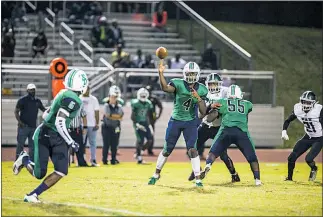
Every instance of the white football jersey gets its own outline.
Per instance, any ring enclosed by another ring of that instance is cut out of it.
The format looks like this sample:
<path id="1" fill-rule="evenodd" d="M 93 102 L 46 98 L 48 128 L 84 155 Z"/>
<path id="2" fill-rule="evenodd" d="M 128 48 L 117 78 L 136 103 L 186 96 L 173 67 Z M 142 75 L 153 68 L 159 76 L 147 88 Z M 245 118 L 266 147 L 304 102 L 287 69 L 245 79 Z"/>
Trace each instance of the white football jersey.
<path id="1" fill-rule="evenodd" d="M 322 135 L 322 126 L 320 122 L 319 121 L 320 114 L 322 109 L 322 105 L 316 103 L 312 109 L 307 113 L 305 113 L 302 109 L 302 104 L 300 103 L 298 103 L 294 105 L 294 113 L 297 118 L 300 122 L 304 124 L 304 130 L 310 138 L 311 137 L 321 137 Z"/>
<path id="2" fill-rule="evenodd" d="M 218 93 L 213 93 L 215 94 L 208 93 L 207 96 L 208 102 L 206 103 L 207 107 L 208 105 L 214 103 L 215 100 L 219 100 L 220 99 L 225 98 L 227 97 L 228 89 L 227 87 L 223 87 L 222 85 L 220 92 Z M 218 118 L 213 121 L 214 122 L 207 122 L 207 117 L 204 117 L 202 121 L 209 126 L 213 126 L 216 127 L 221 125 L 221 118 Z"/>

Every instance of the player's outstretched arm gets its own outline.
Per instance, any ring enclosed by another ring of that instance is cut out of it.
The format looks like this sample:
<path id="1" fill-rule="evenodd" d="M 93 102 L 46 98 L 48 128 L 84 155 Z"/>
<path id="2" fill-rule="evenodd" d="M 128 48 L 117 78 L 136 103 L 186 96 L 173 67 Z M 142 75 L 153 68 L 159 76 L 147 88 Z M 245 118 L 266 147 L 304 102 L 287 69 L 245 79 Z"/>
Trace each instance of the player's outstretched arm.
<path id="1" fill-rule="evenodd" d="M 283 130 L 287 130 L 291 122 L 295 120 L 297 118 L 295 114 L 294 115 L 294 110 L 290 115 L 284 122 L 283 126 Z"/>
<path id="2" fill-rule="evenodd" d="M 161 88 L 164 92 L 173 93 L 175 92 L 175 88 L 172 86 L 167 84 L 166 80 L 163 74 L 164 73 L 165 67 L 163 63 L 163 59 L 161 59 L 159 65 L 158 69 L 159 75 L 159 79 L 161 87 Z"/>

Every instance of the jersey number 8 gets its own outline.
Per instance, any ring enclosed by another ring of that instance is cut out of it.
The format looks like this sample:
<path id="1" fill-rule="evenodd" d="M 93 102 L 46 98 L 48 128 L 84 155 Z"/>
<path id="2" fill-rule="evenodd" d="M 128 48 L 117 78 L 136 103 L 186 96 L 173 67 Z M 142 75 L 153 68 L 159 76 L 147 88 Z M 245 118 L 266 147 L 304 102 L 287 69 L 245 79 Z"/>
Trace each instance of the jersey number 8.
<path id="1" fill-rule="evenodd" d="M 235 101 L 238 103 L 236 103 L 232 100 L 229 99 L 227 102 L 228 106 L 228 111 L 230 112 L 234 112 L 238 111 L 239 113 L 244 114 L 245 112 L 245 107 L 244 103 L 240 100 Z"/>

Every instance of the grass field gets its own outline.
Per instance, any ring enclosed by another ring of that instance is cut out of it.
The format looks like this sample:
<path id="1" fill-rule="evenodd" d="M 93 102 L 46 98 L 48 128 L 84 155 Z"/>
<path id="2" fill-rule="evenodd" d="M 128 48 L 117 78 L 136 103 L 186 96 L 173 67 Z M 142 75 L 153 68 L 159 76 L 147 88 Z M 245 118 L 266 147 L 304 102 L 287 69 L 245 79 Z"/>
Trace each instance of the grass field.
<path id="1" fill-rule="evenodd" d="M 161 177 L 155 186 L 148 186 L 147 183 L 154 170 L 155 164 L 145 165 L 137 165 L 133 163 L 123 163 L 119 165 L 94 168 L 71 168 L 68 176 L 51 189 L 40 196 L 44 204 L 28 204 L 23 202 L 23 196 L 41 183 L 29 175 L 25 169 L 17 176 L 13 175 L 11 170 L 12 162 L 2 162 L 2 215 L 25 215 L 29 216 L 34 215 L 72 215 L 76 216 L 93 215 L 141 215 L 185 215 L 198 216 L 202 215 L 215 216 L 223 215 L 292 216 L 322 216 L 322 175 L 319 171 L 316 182 L 308 182 L 309 169 L 307 165 L 302 163 L 296 165 L 294 177 L 295 182 L 283 182 L 287 170 L 285 164 L 261 164 L 261 178 L 264 184 L 260 187 L 254 186 L 252 174 L 249 170 L 249 165 L 244 163 L 235 164 L 243 182 L 230 184 L 230 176 L 223 163 L 216 163 L 204 181 L 204 189 L 196 189 L 187 179 L 190 169 L 190 163 L 167 163 Z M 318 170 L 322 171 L 321 163 Z M 50 172 L 54 169 L 49 167 Z"/>
<path id="2" fill-rule="evenodd" d="M 321 29 L 300 28 L 280 26 L 262 25 L 222 22 L 208 21 L 251 54 L 253 58 L 255 70 L 262 70 L 275 71 L 277 76 L 277 106 L 285 106 L 285 114 L 286 118 L 291 112 L 294 104 L 298 102 L 301 94 L 307 90 L 313 90 L 317 95 L 318 100 L 322 102 L 322 90 L 323 86 L 322 73 L 322 48 L 323 44 L 322 33 Z M 284 147 L 292 147 L 295 143 L 304 133 L 302 124 L 294 123 L 290 125 L 289 134 L 290 140 L 285 142 Z M 204 44 L 204 38 L 203 29 L 199 28 L 195 26 L 194 34 L 193 43 L 194 47 L 201 51 Z M 181 36 L 188 38 L 189 22 L 182 20 L 180 28 Z M 175 29 L 175 20 L 170 20 L 169 25 Z M 216 41 L 216 37 L 209 37 L 209 40 Z"/>

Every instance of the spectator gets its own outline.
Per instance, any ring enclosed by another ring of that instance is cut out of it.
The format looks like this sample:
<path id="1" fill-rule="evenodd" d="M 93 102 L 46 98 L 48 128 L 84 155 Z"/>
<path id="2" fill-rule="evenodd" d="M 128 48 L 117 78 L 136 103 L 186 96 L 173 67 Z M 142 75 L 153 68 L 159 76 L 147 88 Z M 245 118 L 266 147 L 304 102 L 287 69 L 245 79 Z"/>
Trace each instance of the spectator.
<path id="1" fill-rule="evenodd" d="M 167 11 L 164 11 L 164 3 L 162 2 L 158 4 L 157 9 L 157 10 L 153 15 L 152 27 L 154 27 L 157 32 L 167 32 L 166 25 L 168 17 Z"/>
<path id="2" fill-rule="evenodd" d="M 202 55 L 202 63 L 204 66 L 205 67 L 209 68 L 213 70 L 217 70 L 218 68 L 217 60 L 217 56 L 213 48 L 211 43 L 210 42 L 207 46 L 207 48 Z"/>
<path id="3" fill-rule="evenodd" d="M 118 44 L 116 49 L 117 50 L 113 52 L 111 56 L 112 58 L 112 66 L 116 68 L 121 66 L 120 65 L 122 60 L 122 59 L 128 55 L 128 53 L 124 52 L 122 49 L 122 45 L 120 44 Z"/>
<path id="4" fill-rule="evenodd" d="M 10 30 L 8 29 L 13 29 L 11 27 L 13 26 L 11 25 L 10 24 L 10 23 L 8 19 L 4 19 L 2 23 L 2 28 L 1 26 L 2 29 L 1 31 L 3 36 L 5 34 Z"/>
<path id="5" fill-rule="evenodd" d="M 134 57 L 132 61 L 134 64 L 136 68 L 141 68 L 142 64 L 144 64 L 145 60 L 145 58 L 142 54 L 142 53 L 141 49 L 138 49 L 135 56 Z"/>
<path id="6" fill-rule="evenodd" d="M 2 52 L 2 57 L 12 58 L 14 57 L 14 53 L 16 42 L 13 33 L 12 29 L 9 29 L 9 30 L 5 35 L 2 42 L 2 47 L 1 54 Z M 12 59 L 10 59 L 10 63 L 12 63 Z"/>
<path id="7" fill-rule="evenodd" d="M 28 138 L 29 155 L 33 162 L 34 152 L 34 145 L 32 137 L 36 128 L 36 124 L 38 115 L 38 111 L 39 109 L 44 112 L 46 110 L 39 98 L 35 97 L 36 91 L 36 86 L 33 84 L 27 84 L 27 92 L 28 94 L 24 96 L 19 99 L 16 105 L 15 111 L 14 111 L 16 119 L 18 122 L 18 131 L 17 140 L 18 144 L 16 148 L 16 160 L 20 154 L 23 150 L 26 139 Z"/>
<path id="8" fill-rule="evenodd" d="M 86 112 L 87 126 L 87 132 L 85 136 L 85 145 L 87 142 L 87 138 L 89 139 L 91 155 L 91 165 L 94 166 L 100 166 L 96 161 L 96 137 L 97 131 L 99 128 L 99 108 L 100 110 L 98 99 L 94 96 L 90 94 L 90 87 L 88 87 L 87 91 L 80 97 L 83 103 L 85 114 Z"/>
<path id="9" fill-rule="evenodd" d="M 80 113 L 72 120 L 69 127 L 70 135 L 73 140 L 79 144 L 79 149 L 76 155 L 79 167 L 85 167 L 89 166 L 84 158 L 85 150 L 85 144 L 83 140 L 83 135 L 85 135 L 86 134 L 87 124 L 86 114 L 82 107 L 82 109 Z M 69 149 L 71 150 L 72 159 L 72 163 L 74 163 L 74 154 L 73 149 Z M 83 127 L 82 124 L 82 120 L 83 122 Z"/>
<path id="10" fill-rule="evenodd" d="M 155 132 L 155 125 L 156 121 L 160 118 L 163 110 L 163 107 L 161 102 L 154 94 L 153 96 L 152 89 L 153 89 L 151 85 L 145 86 L 149 93 L 149 97 L 148 98 L 151 102 L 153 107 L 150 111 L 149 109 L 149 117 L 150 125 L 152 126 L 153 130 L 153 132 Z M 147 147 L 148 151 L 148 155 L 153 156 L 154 156 L 153 150 L 154 142 L 154 133 L 151 134 L 153 134 L 153 140 L 149 147 Z M 157 115 L 156 109 L 156 105 L 159 109 L 159 111 Z"/>
<path id="11" fill-rule="evenodd" d="M 15 23 L 22 22 L 26 23 L 27 25 L 28 18 L 26 16 L 26 10 L 22 3 L 23 2 L 17 2 L 13 9 L 11 14 L 12 16 L 12 18 Z"/>
<path id="12" fill-rule="evenodd" d="M 114 38 L 114 45 L 121 44 L 124 48 L 124 43 L 122 31 L 120 27 L 118 25 L 117 19 L 113 19 L 112 21 L 112 25 L 111 30 L 113 32 Z"/>
<path id="13" fill-rule="evenodd" d="M 93 46 L 95 47 L 99 47 L 100 45 L 106 48 L 110 48 L 114 46 L 114 37 L 113 33 L 109 27 L 108 24 L 106 17 L 103 16 L 99 18 L 98 25 L 93 27 L 91 33 L 91 41 Z"/>
<path id="14" fill-rule="evenodd" d="M 135 64 L 131 61 L 131 56 L 132 55 L 128 54 L 122 58 L 120 62 L 120 68 L 136 68 Z"/>
<path id="15" fill-rule="evenodd" d="M 152 58 L 152 55 L 150 54 L 146 54 L 145 57 L 145 61 L 141 66 L 141 68 L 156 68 L 155 62 Z"/>
<path id="16" fill-rule="evenodd" d="M 170 69 L 183 69 L 186 63 L 186 61 L 182 59 L 180 53 L 177 52 L 175 55 L 175 59 L 174 57 L 168 62 L 168 66 L 169 64 Z"/>
<path id="17" fill-rule="evenodd" d="M 110 161 L 112 165 L 118 164 L 119 162 L 116 158 L 117 152 L 117 148 L 119 144 L 120 132 L 120 120 L 122 119 L 124 112 L 123 114 L 122 106 L 118 103 L 117 98 L 118 100 L 118 95 L 116 92 L 110 91 L 109 96 L 109 101 L 104 105 L 104 109 L 105 113 L 103 118 L 102 129 L 103 146 L 102 153 L 102 160 L 103 164 L 108 164 L 108 157 L 109 147 L 111 150 L 111 161 Z"/>
<path id="18" fill-rule="evenodd" d="M 44 56 L 45 56 L 45 52 L 47 47 L 48 47 L 47 40 L 46 36 L 43 31 L 40 31 L 37 36 L 33 39 L 32 46 L 33 53 L 32 58 L 34 59 L 38 53 L 40 53 Z"/>

